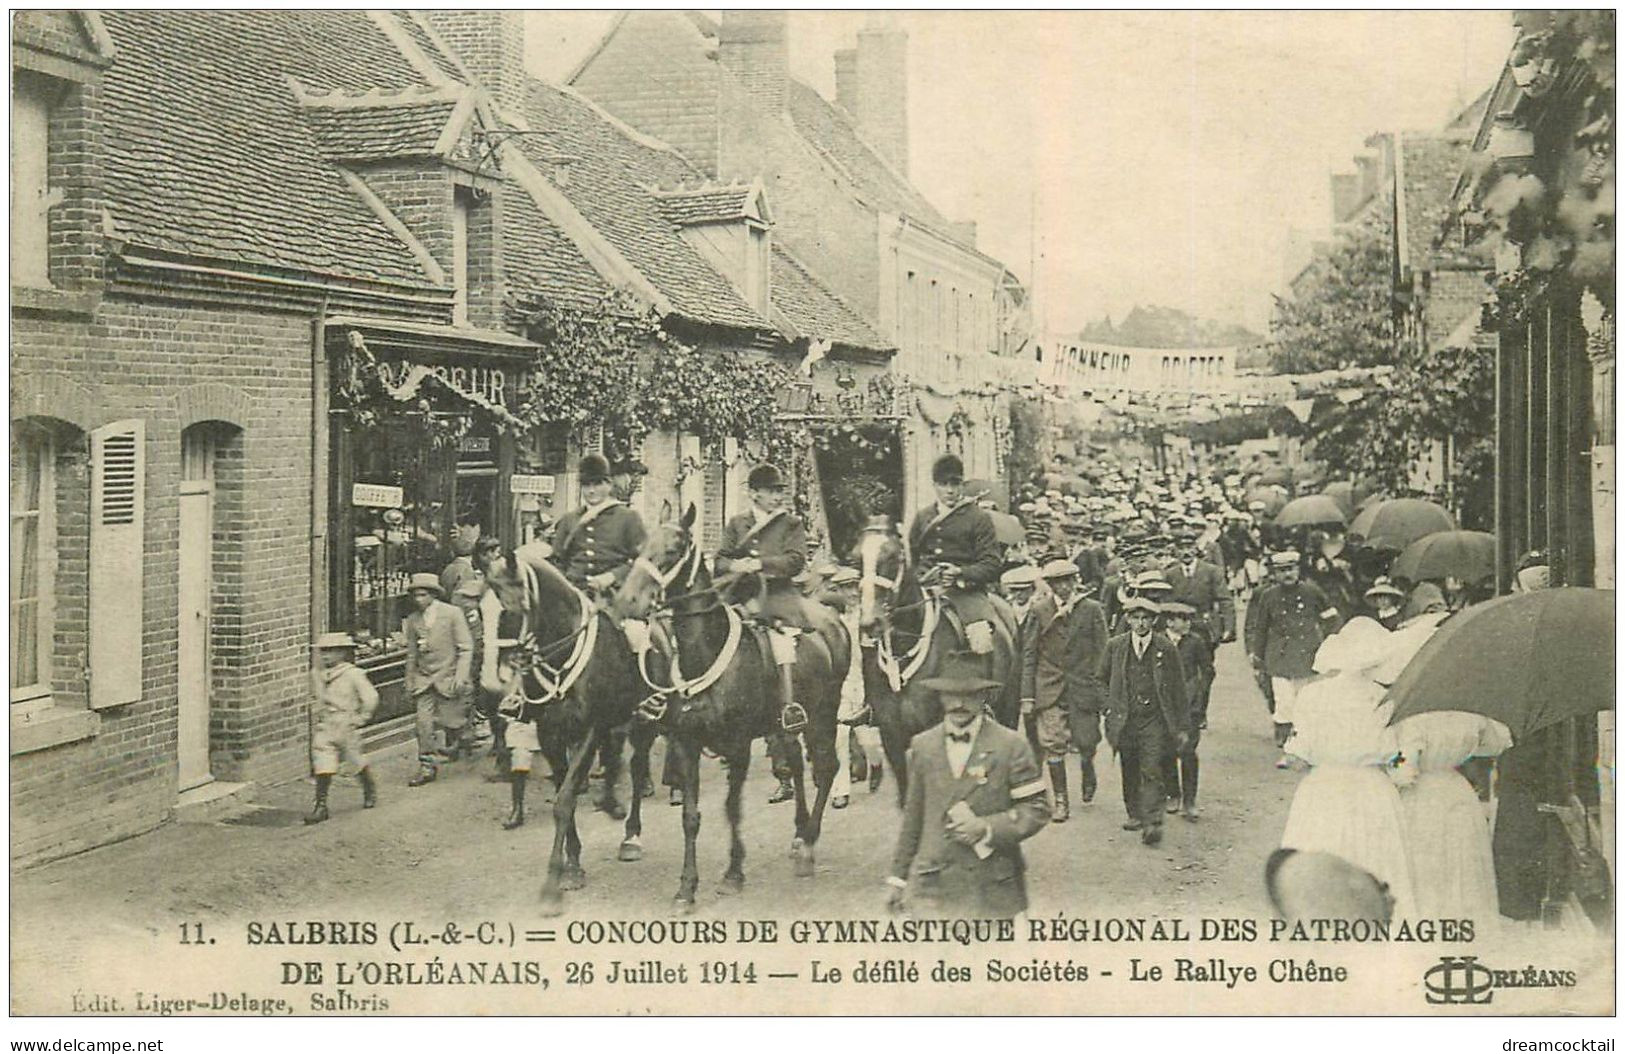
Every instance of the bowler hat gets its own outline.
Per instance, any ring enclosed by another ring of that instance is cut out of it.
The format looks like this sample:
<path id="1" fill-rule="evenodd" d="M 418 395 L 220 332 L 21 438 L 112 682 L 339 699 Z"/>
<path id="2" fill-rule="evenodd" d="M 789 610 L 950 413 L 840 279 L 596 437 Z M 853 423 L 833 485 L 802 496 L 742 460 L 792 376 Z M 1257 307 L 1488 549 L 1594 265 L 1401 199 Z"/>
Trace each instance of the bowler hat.
<path id="1" fill-rule="evenodd" d="M 588 453 L 581 457 L 578 467 L 579 482 L 584 485 L 607 482 L 610 477 L 610 467 L 608 461 L 603 455 L 596 453 Z"/>
<path id="2" fill-rule="evenodd" d="M 748 488 L 754 490 L 782 490 L 784 486 L 782 475 L 779 469 L 771 464 L 761 464 L 752 469 L 748 476 L 747 483 Z"/>
<path id="3" fill-rule="evenodd" d="M 318 649 L 343 648 L 357 648 L 357 643 L 349 633 L 338 631 L 330 631 L 320 634 L 317 638 L 314 646 Z"/>
<path id="4" fill-rule="evenodd" d="M 1001 687 L 1001 682 L 988 678 L 981 657 L 972 653 L 956 652 L 945 657 L 942 665 L 932 677 L 924 678 L 918 682 L 925 690 L 958 695 L 978 693 Z"/>
<path id="5" fill-rule="evenodd" d="M 435 574 L 427 572 L 420 572 L 412 575 L 409 581 L 408 592 L 414 592 L 421 590 L 428 590 L 443 598 L 445 594 L 439 578 Z"/>
<path id="6" fill-rule="evenodd" d="M 933 482 L 937 484 L 957 484 L 964 482 L 964 468 L 962 460 L 958 456 L 951 454 L 946 454 L 939 457 L 933 464 L 932 475 Z"/>

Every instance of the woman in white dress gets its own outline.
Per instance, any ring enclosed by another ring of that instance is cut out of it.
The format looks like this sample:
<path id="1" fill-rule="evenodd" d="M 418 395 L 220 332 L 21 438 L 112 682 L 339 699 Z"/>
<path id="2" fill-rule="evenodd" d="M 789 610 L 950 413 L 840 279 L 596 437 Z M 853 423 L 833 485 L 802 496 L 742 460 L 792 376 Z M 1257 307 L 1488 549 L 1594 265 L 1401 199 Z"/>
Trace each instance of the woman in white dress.
<path id="1" fill-rule="evenodd" d="M 1284 749 L 1313 765 L 1295 793 L 1281 841 L 1284 848 L 1330 853 L 1370 873 L 1386 884 L 1394 902 L 1394 918 L 1415 917 L 1415 897 L 1399 795 L 1388 769 L 1399 751 L 1393 731 L 1388 725 L 1391 707 L 1381 702 L 1385 690 L 1371 679 L 1371 672 L 1387 655 L 1389 632 L 1369 617 L 1357 617 L 1322 644 L 1314 659 L 1316 672 L 1332 675 L 1310 683 L 1299 693 L 1294 732 Z"/>
<path id="2" fill-rule="evenodd" d="M 1490 820 L 1472 785 L 1457 768 L 1474 757 L 1496 757 L 1511 746 L 1511 735 L 1504 723 L 1462 710 L 1418 713 L 1392 726 L 1401 759 L 1395 771 L 1416 895 L 1415 910 L 1419 918 L 1473 918 L 1481 935 L 1499 922 Z M 1374 673 L 1380 683 L 1391 684 L 1435 630 L 1443 615 L 1423 615 L 1394 634 L 1388 659 Z"/>

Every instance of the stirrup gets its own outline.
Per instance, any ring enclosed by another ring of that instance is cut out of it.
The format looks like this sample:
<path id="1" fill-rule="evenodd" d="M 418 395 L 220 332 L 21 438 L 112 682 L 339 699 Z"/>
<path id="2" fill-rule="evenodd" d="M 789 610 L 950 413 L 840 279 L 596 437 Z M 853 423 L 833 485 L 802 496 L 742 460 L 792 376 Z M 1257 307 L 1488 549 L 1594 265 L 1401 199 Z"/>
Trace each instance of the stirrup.
<path id="1" fill-rule="evenodd" d="M 644 699 L 636 707 L 636 716 L 644 721 L 657 722 L 663 719 L 668 709 L 668 703 L 665 694 L 655 694 Z"/>
<path id="2" fill-rule="evenodd" d="M 799 703 L 792 701 L 785 703 L 781 711 L 781 727 L 787 733 L 793 734 L 799 732 L 808 726 L 809 720 L 806 710 Z"/>

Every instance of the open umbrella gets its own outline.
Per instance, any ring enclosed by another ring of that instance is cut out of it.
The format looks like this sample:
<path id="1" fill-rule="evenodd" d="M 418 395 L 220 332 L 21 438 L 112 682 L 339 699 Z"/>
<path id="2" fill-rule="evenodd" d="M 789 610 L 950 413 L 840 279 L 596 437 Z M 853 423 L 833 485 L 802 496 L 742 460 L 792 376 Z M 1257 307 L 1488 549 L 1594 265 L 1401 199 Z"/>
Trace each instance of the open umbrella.
<path id="1" fill-rule="evenodd" d="M 1328 484 L 1322 488 L 1321 494 L 1331 498 L 1337 502 L 1345 517 L 1345 521 L 1355 513 L 1354 491 L 1354 485 L 1352 481 L 1340 480 Z"/>
<path id="2" fill-rule="evenodd" d="M 1295 474 L 1291 466 L 1276 465 L 1264 470 L 1258 478 L 1257 483 L 1264 485 L 1285 485 L 1293 482 Z"/>
<path id="3" fill-rule="evenodd" d="M 1278 487 L 1256 487 L 1246 493 L 1245 500 L 1249 506 L 1254 502 L 1261 502 L 1264 506 L 1263 513 L 1264 517 L 1272 517 L 1280 512 L 1288 502 L 1286 494 Z"/>
<path id="4" fill-rule="evenodd" d="M 1424 711 L 1455 710 L 1477 713 L 1503 722 L 1518 742 L 1533 732 L 1573 716 L 1614 708 L 1614 591 L 1566 587 L 1515 594 L 1469 607 L 1443 622 L 1395 681 L 1386 698 L 1394 704 L 1391 723 Z"/>
<path id="5" fill-rule="evenodd" d="M 1347 522 L 1343 508 L 1332 497 L 1322 494 L 1316 494 L 1296 498 L 1286 504 L 1275 517 L 1275 524 L 1279 527 L 1320 526 L 1329 525 L 1344 526 Z"/>
<path id="6" fill-rule="evenodd" d="M 1026 538 L 1025 529 L 1021 521 L 1016 516 L 990 509 L 989 516 L 993 523 L 996 541 L 1003 545 L 1011 545 L 1018 544 Z"/>
<path id="7" fill-rule="evenodd" d="M 1457 530 L 1430 534 L 1412 543 L 1397 557 L 1390 570 L 1390 574 L 1416 582 L 1453 577 L 1469 584 L 1478 582 L 1493 575 L 1495 570 L 1496 541 L 1493 535 L 1484 532 Z"/>
<path id="8" fill-rule="evenodd" d="M 1402 498 L 1375 503 L 1358 514 L 1349 528 L 1350 537 L 1363 541 L 1368 548 L 1401 551 L 1419 539 L 1438 532 L 1454 530 L 1456 526 L 1449 513 L 1437 504 L 1420 499 Z"/>

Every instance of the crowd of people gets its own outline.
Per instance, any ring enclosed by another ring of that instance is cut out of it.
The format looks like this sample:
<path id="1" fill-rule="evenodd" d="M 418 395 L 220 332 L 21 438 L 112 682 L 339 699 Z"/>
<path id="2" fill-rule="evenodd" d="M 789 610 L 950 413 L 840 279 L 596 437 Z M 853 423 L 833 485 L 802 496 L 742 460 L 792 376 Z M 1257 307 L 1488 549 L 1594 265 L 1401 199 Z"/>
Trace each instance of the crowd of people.
<path id="1" fill-rule="evenodd" d="M 1435 917 L 1494 917 L 1498 855 L 1519 859 L 1511 833 L 1503 855 L 1491 849 L 1486 763 L 1511 745 L 1505 726 L 1466 714 L 1421 715 L 1390 726 L 1383 691 L 1444 617 L 1481 596 L 1477 582 L 1396 580 L 1389 572 L 1393 554 L 1352 545 L 1340 526 L 1285 531 L 1274 524 L 1250 474 L 1128 468 L 1095 471 L 1083 487 L 1018 489 L 1012 500 L 1024 537 L 996 544 L 990 499 L 964 480 L 963 466 L 949 454 L 934 466 L 938 502 L 919 511 L 904 530 L 920 572 L 963 602 L 966 625 L 988 616 L 970 600 L 1002 594 L 1016 614 L 1020 709 L 1015 738 L 986 741 L 1011 757 L 1001 771 L 1000 808 L 1019 820 L 1003 826 L 966 814 L 941 831 L 917 829 L 907 807 L 894 884 L 910 885 L 909 862 L 926 849 L 976 872 L 998 855 L 1019 861 L 1019 841 L 1095 802 L 1100 782 L 1095 762 L 1104 737 L 1120 765 L 1125 828 L 1155 847 L 1169 815 L 1199 821 L 1199 756 L 1219 647 L 1240 641 L 1273 722 L 1280 769 L 1305 770 L 1282 837 L 1283 849 L 1339 861 L 1372 878 L 1385 911 Z M 416 714 L 419 767 L 408 783 L 419 788 L 493 732 L 494 778 L 513 787 L 509 829 L 522 825 L 536 730 L 498 712 L 492 693 L 476 690 L 482 648 L 513 654 L 520 642 L 493 634 L 501 607 L 486 581 L 500 544 L 462 535 L 443 571 L 412 576 L 413 609 L 402 625 L 407 661 L 405 684 Z M 760 576 L 753 617 L 781 628 L 804 621 L 783 614 L 804 604 L 827 604 L 845 624 L 850 640 L 868 643 L 858 622 L 860 575 L 855 567 L 810 554 L 777 469 L 763 465 L 749 475 L 750 510 L 729 522 L 716 564 L 738 577 Z M 585 594 L 605 597 L 623 582 L 646 537 L 641 520 L 616 491 L 616 475 L 602 457 L 582 460 L 583 503 L 557 523 L 545 547 L 548 558 Z M 353 642 L 341 632 L 319 638 L 313 747 L 316 799 L 308 823 L 328 820 L 327 790 L 342 761 L 358 771 L 368 809 L 378 793 L 360 746 L 359 730 L 377 705 L 377 693 L 351 661 Z M 881 787 L 886 764 L 857 658 L 843 677 L 832 807 L 847 808 L 854 784 Z M 944 708 L 944 774 L 958 779 L 970 754 L 953 748 L 979 732 L 990 694 L 1005 687 L 976 672 L 939 672 L 933 683 Z M 1519 589 L 1545 585 L 1538 553 L 1519 569 Z M 781 667 L 785 729 L 796 715 L 788 668 Z M 778 783 L 769 802 L 791 798 L 787 770 L 774 750 Z M 953 910 L 1007 912 L 975 898 Z M 1316 871 L 1271 861 L 1271 876 Z M 910 760 L 930 772 L 936 752 Z"/>

